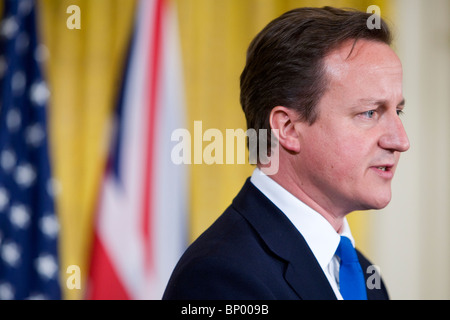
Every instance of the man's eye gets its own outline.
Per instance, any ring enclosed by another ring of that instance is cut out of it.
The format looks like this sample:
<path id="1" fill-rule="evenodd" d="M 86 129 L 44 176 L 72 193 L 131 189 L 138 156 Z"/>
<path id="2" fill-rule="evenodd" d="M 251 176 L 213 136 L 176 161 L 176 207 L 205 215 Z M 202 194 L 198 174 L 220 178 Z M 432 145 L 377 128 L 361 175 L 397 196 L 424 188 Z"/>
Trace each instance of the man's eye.
<path id="1" fill-rule="evenodd" d="M 404 113 L 404 111 L 400 109 L 397 109 L 397 114 L 398 116 L 402 116 Z"/>
<path id="2" fill-rule="evenodd" d="M 376 111 L 374 110 L 369 110 L 371 111 L 367 111 L 363 113 L 362 114 L 362 115 L 370 119 L 373 118 L 374 115 Z"/>

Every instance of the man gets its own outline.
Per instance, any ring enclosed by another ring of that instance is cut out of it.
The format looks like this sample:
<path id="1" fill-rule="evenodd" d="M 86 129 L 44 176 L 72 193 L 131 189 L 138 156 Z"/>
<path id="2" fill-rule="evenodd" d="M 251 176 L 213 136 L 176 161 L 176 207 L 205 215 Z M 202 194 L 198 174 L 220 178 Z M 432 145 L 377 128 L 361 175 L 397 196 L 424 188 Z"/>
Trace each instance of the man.
<path id="1" fill-rule="evenodd" d="M 326 7 L 322 8 L 303 8 L 290 11 L 273 21 L 257 35 L 249 47 L 246 65 L 241 77 L 241 102 L 249 128 L 270 130 L 276 138 L 277 146 L 271 146 L 271 153 L 278 152 L 279 168 L 275 174 L 264 174 L 268 166 L 262 160 L 231 205 L 215 223 L 191 245 L 179 262 L 167 286 L 163 299 L 388 299 L 388 294 L 383 281 L 367 286 L 369 276 L 374 275 L 372 265 L 354 246 L 346 215 L 355 210 L 380 209 L 386 206 L 391 198 L 391 182 L 399 160 L 400 153 L 408 150 L 409 142 L 400 118 L 405 103 L 402 92 L 402 65 L 390 47 L 391 35 L 387 25 L 382 21 L 380 28 L 371 30 L 367 26 L 369 14 Z M 351 263 L 347 262 L 347 255 L 355 257 Z"/>

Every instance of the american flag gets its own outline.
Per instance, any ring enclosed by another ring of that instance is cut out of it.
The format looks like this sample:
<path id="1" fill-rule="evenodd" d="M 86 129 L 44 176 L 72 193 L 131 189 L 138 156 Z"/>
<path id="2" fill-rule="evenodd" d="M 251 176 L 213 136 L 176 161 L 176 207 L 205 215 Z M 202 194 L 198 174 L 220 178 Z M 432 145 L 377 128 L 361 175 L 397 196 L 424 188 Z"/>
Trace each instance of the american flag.
<path id="1" fill-rule="evenodd" d="M 40 65 L 45 51 L 37 40 L 35 4 L 35 0 L 5 0 L 3 10 L 3 16 L 0 22 L 0 299 L 61 299 L 61 290 L 59 284 L 59 267 L 57 249 L 59 226 L 55 213 L 49 155 L 48 138 L 46 122 L 46 108 L 50 93 L 44 80 Z"/>

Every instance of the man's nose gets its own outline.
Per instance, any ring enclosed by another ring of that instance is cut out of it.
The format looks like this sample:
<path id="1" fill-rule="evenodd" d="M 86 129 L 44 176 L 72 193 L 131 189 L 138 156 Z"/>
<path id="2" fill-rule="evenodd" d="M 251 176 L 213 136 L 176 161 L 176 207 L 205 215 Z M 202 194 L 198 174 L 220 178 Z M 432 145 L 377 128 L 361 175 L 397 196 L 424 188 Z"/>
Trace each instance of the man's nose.
<path id="1" fill-rule="evenodd" d="M 410 143 L 402 122 L 399 116 L 395 112 L 395 115 L 390 116 L 385 127 L 385 132 L 380 139 L 379 144 L 383 149 L 387 149 L 393 151 L 403 152 L 407 151 L 410 147 Z"/>

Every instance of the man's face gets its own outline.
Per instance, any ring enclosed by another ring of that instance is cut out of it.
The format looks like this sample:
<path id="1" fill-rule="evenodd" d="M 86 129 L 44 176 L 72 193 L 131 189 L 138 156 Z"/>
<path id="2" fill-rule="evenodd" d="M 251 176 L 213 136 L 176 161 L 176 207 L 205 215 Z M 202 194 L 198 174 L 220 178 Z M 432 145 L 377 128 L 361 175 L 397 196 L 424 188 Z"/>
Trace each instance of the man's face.
<path id="1" fill-rule="evenodd" d="M 396 54 L 385 44 L 359 39 L 350 57 L 348 56 L 354 41 L 348 42 L 325 58 L 326 71 L 329 82 L 327 90 L 317 105 L 319 113 L 317 121 L 311 126 L 304 123 L 295 124 L 302 126 L 300 140 L 300 153 L 297 164 L 299 179 L 306 194 L 325 209 L 331 212 L 341 213 L 365 209 L 380 209 L 386 206 L 391 198 L 391 182 L 401 153 L 409 149 L 409 142 L 399 116 L 404 106 L 404 99 L 402 91 L 402 66 Z"/>

